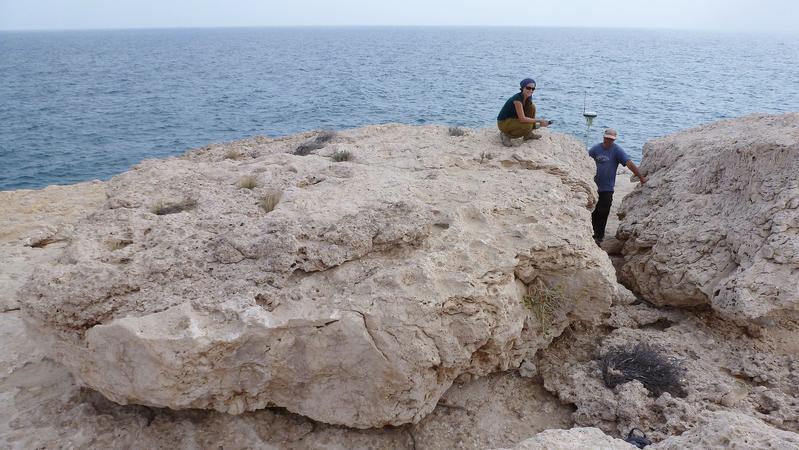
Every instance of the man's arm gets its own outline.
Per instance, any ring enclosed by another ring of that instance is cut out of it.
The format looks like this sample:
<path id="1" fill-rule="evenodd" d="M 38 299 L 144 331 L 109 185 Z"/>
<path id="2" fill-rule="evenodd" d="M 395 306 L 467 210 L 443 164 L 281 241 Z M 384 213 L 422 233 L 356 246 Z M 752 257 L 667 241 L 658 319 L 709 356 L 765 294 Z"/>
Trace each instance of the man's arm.
<path id="1" fill-rule="evenodd" d="M 647 180 L 646 177 L 641 174 L 638 167 L 637 166 L 632 160 L 628 160 L 626 164 L 626 167 L 630 169 L 633 173 L 633 174 L 639 178 L 641 185 L 645 184 Z"/>

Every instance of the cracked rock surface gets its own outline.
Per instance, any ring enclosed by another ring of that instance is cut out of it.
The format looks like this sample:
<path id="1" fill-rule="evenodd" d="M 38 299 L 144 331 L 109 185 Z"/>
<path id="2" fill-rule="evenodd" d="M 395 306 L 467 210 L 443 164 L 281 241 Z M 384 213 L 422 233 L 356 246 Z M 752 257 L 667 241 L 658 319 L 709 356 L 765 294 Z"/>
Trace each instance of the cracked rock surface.
<path id="1" fill-rule="evenodd" d="M 258 138 L 200 149 L 178 158 L 145 162 L 107 182 L 106 203 L 74 226 L 62 255 L 38 267 L 18 297 L 29 326 L 46 341 L 50 356 L 67 367 L 79 381 L 118 403 L 178 409 L 199 408 L 237 414 L 274 406 L 323 422 L 361 428 L 417 423 L 432 410 L 457 377 L 477 377 L 519 366 L 576 320 L 591 321 L 607 310 L 617 291 L 613 269 L 605 254 L 592 242 L 589 215 L 597 197 L 592 182 L 594 167 L 578 139 L 546 132 L 544 138 L 515 148 L 501 147 L 493 131 L 479 130 L 462 137 L 449 137 L 445 128 L 383 125 L 343 132 L 304 157 L 292 153 L 314 133 L 274 139 Z M 543 286 L 559 293 L 558 300 L 535 314 L 524 303 L 535 304 L 534 288 Z M 333 154 L 350 153 L 351 161 L 335 162 Z M 493 159 L 479 158 L 482 152 L 492 152 Z"/>
<path id="2" fill-rule="evenodd" d="M 648 142 L 644 148 L 641 170 L 650 178 L 648 183 L 625 198 L 620 213 L 623 217 L 617 236 L 623 241 L 624 264 L 619 276 L 622 282 L 654 304 L 684 306 L 709 305 L 725 317 L 744 325 L 767 326 L 785 316 L 799 317 L 799 144 L 799 113 L 774 116 L 757 115 L 717 122 Z"/>

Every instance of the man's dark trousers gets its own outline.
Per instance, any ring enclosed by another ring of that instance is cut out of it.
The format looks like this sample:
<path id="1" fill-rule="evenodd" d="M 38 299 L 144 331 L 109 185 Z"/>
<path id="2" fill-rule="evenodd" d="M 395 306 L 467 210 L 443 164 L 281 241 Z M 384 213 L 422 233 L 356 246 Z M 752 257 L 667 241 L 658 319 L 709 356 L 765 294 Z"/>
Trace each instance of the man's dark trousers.
<path id="1" fill-rule="evenodd" d="M 613 199 L 613 191 L 608 192 L 599 192 L 599 198 L 594 211 L 592 213 L 593 238 L 598 243 L 604 239 L 605 230 Z"/>

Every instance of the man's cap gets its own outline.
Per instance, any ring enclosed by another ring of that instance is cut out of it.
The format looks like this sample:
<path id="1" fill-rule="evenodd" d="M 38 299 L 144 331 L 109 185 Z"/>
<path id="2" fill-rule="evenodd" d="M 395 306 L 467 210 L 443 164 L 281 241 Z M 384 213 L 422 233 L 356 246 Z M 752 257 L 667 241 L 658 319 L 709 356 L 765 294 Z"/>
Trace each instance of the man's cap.
<path id="1" fill-rule="evenodd" d="M 527 86 L 529 84 L 533 84 L 535 87 L 536 83 L 535 80 L 531 78 L 524 78 L 520 83 L 520 87 L 523 88 Z"/>
<path id="2" fill-rule="evenodd" d="M 609 128 L 605 130 L 603 137 L 615 140 L 617 138 L 617 134 L 616 130 L 612 129 L 613 128 Z"/>

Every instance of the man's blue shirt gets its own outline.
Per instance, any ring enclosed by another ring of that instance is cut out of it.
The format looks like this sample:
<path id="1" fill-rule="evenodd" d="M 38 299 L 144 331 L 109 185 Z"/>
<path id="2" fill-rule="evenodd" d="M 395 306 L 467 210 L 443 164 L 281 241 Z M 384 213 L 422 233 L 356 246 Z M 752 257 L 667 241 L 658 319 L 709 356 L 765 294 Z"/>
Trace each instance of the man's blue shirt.
<path id="1" fill-rule="evenodd" d="M 618 145 L 614 143 L 608 148 L 604 148 L 603 144 L 599 143 L 589 149 L 589 155 L 595 160 L 597 169 L 594 179 L 599 192 L 613 192 L 615 185 L 616 171 L 618 165 L 626 165 L 630 159 L 624 150 Z"/>

